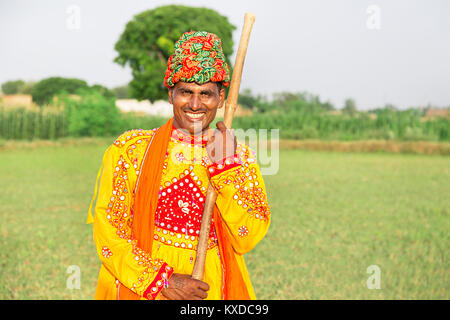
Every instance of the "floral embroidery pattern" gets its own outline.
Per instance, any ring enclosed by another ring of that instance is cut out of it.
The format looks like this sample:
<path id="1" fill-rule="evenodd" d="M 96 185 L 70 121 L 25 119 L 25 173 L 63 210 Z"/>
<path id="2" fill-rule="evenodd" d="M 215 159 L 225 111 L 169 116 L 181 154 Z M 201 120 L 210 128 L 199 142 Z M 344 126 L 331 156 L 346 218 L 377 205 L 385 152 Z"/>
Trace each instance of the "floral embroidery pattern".
<path id="1" fill-rule="evenodd" d="M 237 204 L 246 210 L 254 218 L 266 221 L 269 217 L 270 213 L 265 193 L 259 181 L 263 180 L 259 177 L 258 177 L 256 164 L 254 164 L 253 158 L 249 158 L 249 149 L 245 149 L 238 152 L 243 165 L 237 166 L 234 164 L 225 164 L 223 168 L 217 167 L 218 168 L 209 167 L 212 175 L 219 169 L 222 174 L 212 177 L 211 180 L 218 191 L 226 186 L 233 186 L 236 191 L 233 196 L 233 200 L 237 202 Z"/>
<path id="2" fill-rule="evenodd" d="M 102 256 L 106 258 L 108 258 L 112 256 L 112 252 L 111 251 L 108 247 L 104 246 L 102 249 Z"/>
<path id="3" fill-rule="evenodd" d="M 144 292 L 143 296 L 148 299 L 153 300 L 155 299 L 163 287 L 165 283 L 173 272 L 173 268 L 172 268 L 165 263 L 161 266 L 161 267 L 155 278 L 152 282 Z"/>
<path id="4" fill-rule="evenodd" d="M 188 209 L 189 203 L 187 202 L 183 202 L 183 200 L 179 200 L 178 203 L 178 205 L 181 209 L 181 211 L 187 214 L 189 214 L 189 207 Z"/>
<path id="5" fill-rule="evenodd" d="M 192 250 L 196 250 L 198 242 L 198 236 L 192 235 L 188 235 L 176 232 L 171 231 L 158 227 L 154 230 L 154 240 L 155 240 L 166 245 L 173 246 L 177 248 Z M 208 250 L 216 246 L 217 246 L 217 239 L 215 235 L 209 237 L 208 244 Z"/>
<path id="6" fill-rule="evenodd" d="M 222 50 L 221 40 L 214 34 L 203 31 L 191 31 L 183 34 L 175 44 L 174 54 L 169 57 L 165 74 L 164 81 L 165 86 L 169 88 L 174 86 L 178 81 L 195 82 L 202 84 L 209 81 L 214 82 L 221 81 L 224 86 L 228 87 L 231 78 L 229 68 Z"/>
<path id="7" fill-rule="evenodd" d="M 118 147 L 121 147 L 127 144 L 127 142 L 131 140 L 141 136 L 144 137 L 151 137 L 156 129 L 149 130 L 145 130 L 139 129 L 137 130 L 130 130 L 126 132 L 121 135 L 115 140 L 114 145 Z M 141 143 L 141 141 L 137 140 L 136 143 Z"/>
<path id="8" fill-rule="evenodd" d="M 183 162 L 185 159 L 185 158 L 182 152 L 178 153 L 177 152 L 175 156 L 176 158 L 179 162 Z"/>
<path id="9" fill-rule="evenodd" d="M 116 230 L 117 236 L 128 241 L 132 246 L 132 252 L 136 263 L 144 268 L 142 272 L 130 289 L 134 292 L 139 293 L 147 289 L 148 285 L 148 281 L 154 277 L 154 273 L 161 269 L 164 263 L 161 259 L 152 259 L 150 255 L 138 247 L 136 239 L 132 239 L 131 232 L 132 217 L 131 202 L 132 190 L 130 190 L 129 175 L 133 170 L 138 174 L 137 168 L 138 168 L 136 152 L 137 149 L 144 153 L 154 131 L 132 130 L 121 135 L 116 141 L 114 145 L 120 148 L 126 147 L 126 156 L 121 156 L 114 165 L 113 170 L 112 193 L 106 211 L 106 217 L 109 222 Z M 106 247 L 102 247 L 102 255 L 105 257 L 112 257 L 112 252 Z M 142 160 L 142 155 L 138 157 Z"/>
<path id="10" fill-rule="evenodd" d="M 244 237 L 248 235 L 248 231 L 249 232 L 247 227 L 245 226 L 241 226 L 239 229 L 238 234 L 240 237 Z"/>
<path id="11" fill-rule="evenodd" d="M 174 232 L 181 235 L 198 236 L 200 229 L 201 221 L 205 199 L 204 191 L 201 190 L 200 178 L 193 171 L 185 170 L 178 179 L 174 177 L 170 181 L 166 181 L 158 193 L 160 193 L 155 214 L 155 225 L 170 232 Z M 214 225 L 212 220 L 210 231 L 210 235 L 214 236 Z"/>
<path id="12" fill-rule="evenodd" d="M 128 133 L 127 138 L 129 137 L 131 138 L 127 140 L 122 138 L 122 141 L 125 141 L 127 145 L 127 149 L 126 154 L 128 159 L 127 159 L 134 169 L 136 175 L 139 175 L 140 166 L 144 158 L 145 153 L 147 149 L 147 147 L 157 129 L 150 130 L 133 130 Z"/>

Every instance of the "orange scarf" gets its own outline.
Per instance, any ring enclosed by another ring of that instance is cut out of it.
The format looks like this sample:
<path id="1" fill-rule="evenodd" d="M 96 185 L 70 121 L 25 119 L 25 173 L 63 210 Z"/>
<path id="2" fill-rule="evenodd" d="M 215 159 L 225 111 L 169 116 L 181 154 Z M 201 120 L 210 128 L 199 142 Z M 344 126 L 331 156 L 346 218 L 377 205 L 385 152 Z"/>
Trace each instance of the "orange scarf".
<path id="1" fill-rule="evenodd" d="M 147 149 L 141 166 L 140 175 L 136 184 L 132 231 L 139 247 L 151 255 L 154 227 L 154 216 L 157 208 L 158 194 L 162 173 L 162 169 L 168 145 L 172 133 L 173 117 L 168 122 L 159 128 L 155 133 Z M 224 299 L 230 299 L 234 300 L 243 299 L 250 299 L 245 283 L 235 257 L 233 249 L 222 221 L 220 217 L 220 213 L 216 205 L 214 209 L 214 213 L 213 217 L 219 244 L 219 249 L 222 265 L 224 269 L 224 290 L 223 295 Z M 140 296 L 124 286 L 120 284 L 119 291 L 119 296 L 121 300 L 135 300 L 140 299 Z"/>

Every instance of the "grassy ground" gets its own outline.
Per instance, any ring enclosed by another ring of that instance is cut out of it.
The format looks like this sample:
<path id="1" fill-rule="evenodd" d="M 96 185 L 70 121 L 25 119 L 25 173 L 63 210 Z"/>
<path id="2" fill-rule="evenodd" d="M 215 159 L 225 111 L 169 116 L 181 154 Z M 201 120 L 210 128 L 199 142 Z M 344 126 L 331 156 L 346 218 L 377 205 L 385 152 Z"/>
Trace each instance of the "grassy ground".
<path id="1" fill-rule="evenodd" d="M 258 299 L 450 299 L 450 284 L 448 255 L 450 220 L 450 157 L 418 155 L 323 152 L 296 150 L 280 151 L 280 169 L 277 175 L 265 176 L 272 213 L 272 223 L 267 237 L 245 257 Z M 99 264 L 92 240 L 92 230 L 85 220 L 97 173 L 106 144 L 97 142 L 80 145 L 54 145 L 0 151 L 0 219 L 0 299 L 91 299 L 94 293 Z M 77 264 L 81 271 L 81 288 L 77 290 L 66 289 L 67 267 Z M 369 290 L 365 282 L 370 275 L 365 270 L 371 265 L 378 265 L 381 271 L 381 290 Z"/>

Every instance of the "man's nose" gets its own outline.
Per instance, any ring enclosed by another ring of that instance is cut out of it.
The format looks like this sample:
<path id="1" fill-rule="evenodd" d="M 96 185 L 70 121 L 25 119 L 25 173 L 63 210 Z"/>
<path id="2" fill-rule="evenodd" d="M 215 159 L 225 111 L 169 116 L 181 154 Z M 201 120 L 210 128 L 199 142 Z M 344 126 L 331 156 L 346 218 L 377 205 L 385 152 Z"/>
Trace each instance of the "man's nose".
<path id="1" fill-rule="evenodd" d="M 197 94 L 193 94 L 191 97 L 190 103 L 190 107 L 193 111 L 197 111 L 201 107 L 201 103 L 198 95 Z"/>

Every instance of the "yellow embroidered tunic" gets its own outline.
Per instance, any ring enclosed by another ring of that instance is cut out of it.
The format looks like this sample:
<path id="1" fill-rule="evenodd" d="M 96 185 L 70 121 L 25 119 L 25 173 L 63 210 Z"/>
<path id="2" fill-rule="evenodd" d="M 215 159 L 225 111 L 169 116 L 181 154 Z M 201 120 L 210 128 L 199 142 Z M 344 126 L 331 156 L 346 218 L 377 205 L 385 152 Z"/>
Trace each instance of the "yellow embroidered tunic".
<path id="1" fill-rule="evenodd" d="M 99 275 L 95 299 L 118 299 L 119 285 L 124 285 L 145 299 L 161 299 L 164 280 L 170 278 L 172 273 L 191 274 L 196 254 L 196 248 L 207 187 L 210 180 L 218 194 L 216 204 L 231 236 L 233 248 L 239 258 L 238 263 L 251 298 L 255 297 L 242 255 L 251 250 L 266 234 L 270 221 L 270 215 L 264 183 L 253 153 L 244 145 L 238 143 L 236 154 L 221 165 L 211 163 L 207 155 L 204 141 L 186 135 L 174 128 L 168 147 L 164 164 L 155 219 L 154 239 L 151 256 L 139 248 L 133 238 L 131 225 L 133 216 L 134 191 L 139 174 L 139 170 L 147 148 L 156 129 L 151 130 L 132 130 L 121 135 L 106 151 L 103 160 L 101 171 L 100 187 L 95 208 L 94 231 L 94 239 L 99 257 L 102 263 Z M 222 267 L 213 222 L 211 228 L 203 281 L 209 283 L 208 299 L 222 299 Z"/>

